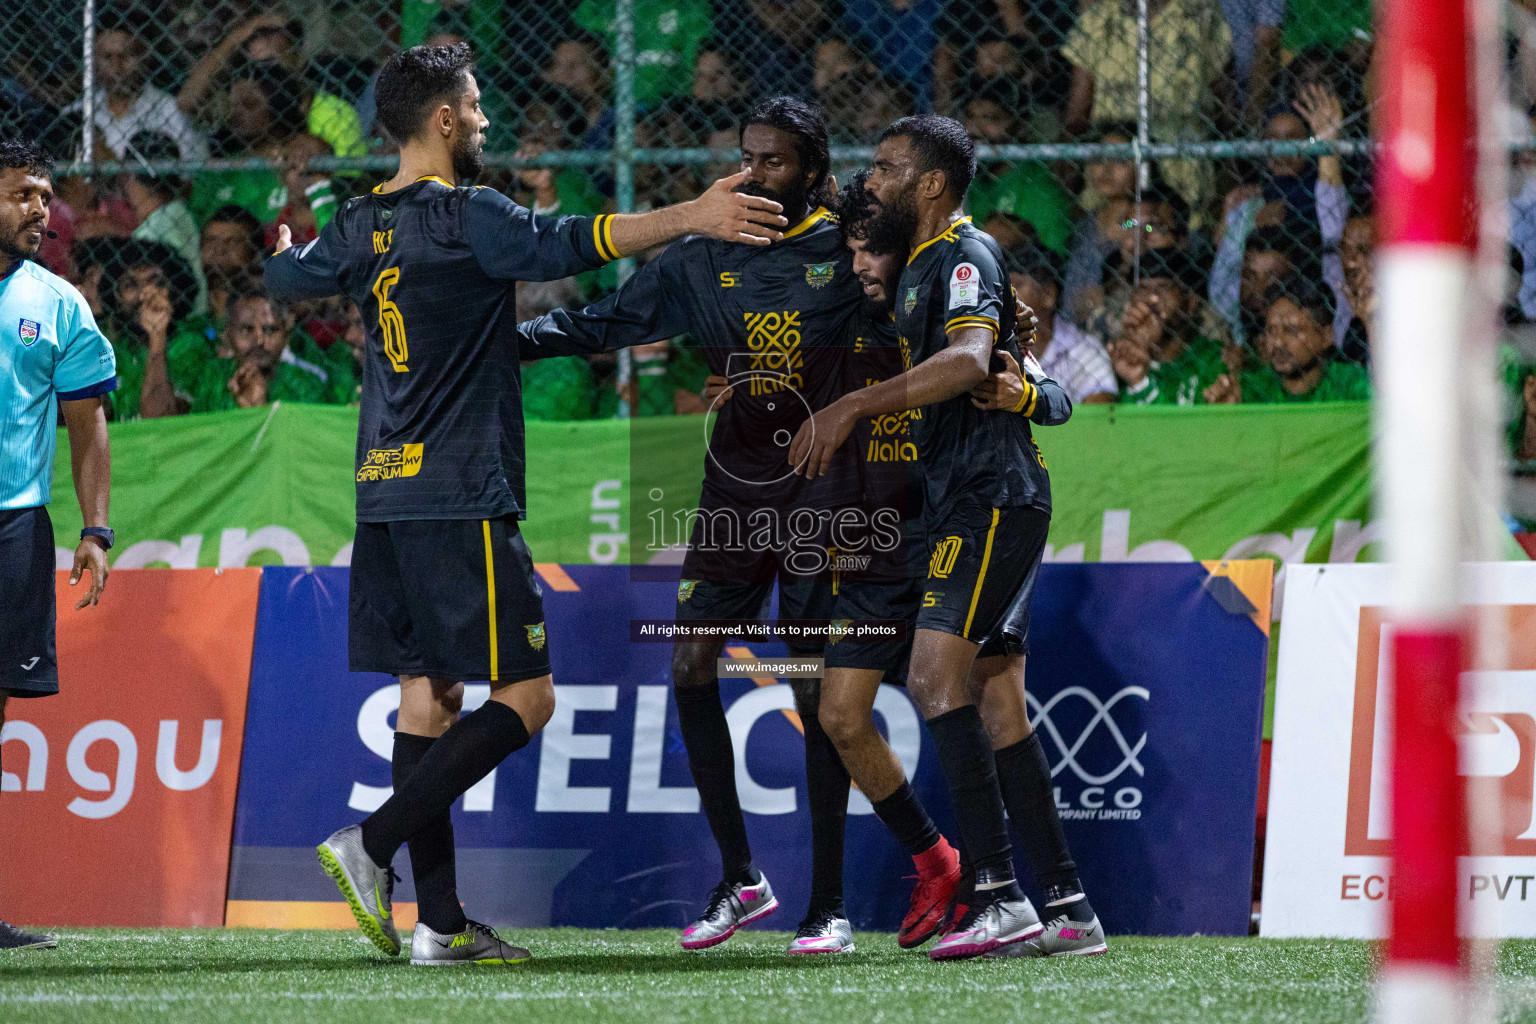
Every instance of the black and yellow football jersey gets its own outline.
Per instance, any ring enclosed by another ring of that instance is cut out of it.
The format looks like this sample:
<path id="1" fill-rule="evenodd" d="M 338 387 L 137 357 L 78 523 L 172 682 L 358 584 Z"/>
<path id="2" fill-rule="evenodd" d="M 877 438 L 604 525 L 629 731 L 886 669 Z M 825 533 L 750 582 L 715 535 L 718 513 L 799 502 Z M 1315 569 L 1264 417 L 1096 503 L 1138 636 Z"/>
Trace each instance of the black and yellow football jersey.
<path id="1" fill-rule="evenodd" d="M 967 501 L 995 508 L 1030 506 L 1050 511 L 1050 481 L 1033 443 L 1027 409 L 1024 414 L 977 409 L 968 393 L 912 411 L 909 426 L 923 470 L 926 517 L 941 520 L 958 502 Z M 955 222 L 948 230 L 912 250 L 895 295 L 895 320 L 905 363 L 915 366 L 948 346 L 948 332 L 967 325 L 991 330 L 996 348 L 1006 350 L 1022 363 L 1013 335 L 1015 326 L 1014 303 L 1000 248 L 991 237 L 973 226 L 968 216 Z"/>
<path id="2" fill-rule="evenodd" d="M 834 215 L 819 207 L 775 244 L 761 247 L 694 236 L 678 241 L 637 271 L 614 295 L 580 311 L 557 310 L 520 325 L 524 358 L 603 352 L 689 333 L 700 347 L 712 373 L 731 379 L 733 396 L 721 405 L 707 452 L 701 508 L 829 508 L 858 504 L 860 493 L 857 452 L 846 445 L 828 474 L 809 481 L 793 473 L 787 458 L 789 445 L 802 421 L 843 394 L 851 322 L 860 308 L 862 293 Z"/>
<path id="3" fill-rule="evenodd" d="M 268 293 L 279 303 L 342 294 L 359 305 L 367 331 L 355 467 L 359 523 L 415 519 L 492 519 L 526 515 L 525 448 L 515 311 L 514 282 L 558 279 L 597 267 L 619 255 L 612 246 L 609 216 L 542 218 L 488 187 L 458 188 L 438 177 L 425 177 L 402 189 L 350 198 L 316 240 L 269 258 L 264 272 Z"/>

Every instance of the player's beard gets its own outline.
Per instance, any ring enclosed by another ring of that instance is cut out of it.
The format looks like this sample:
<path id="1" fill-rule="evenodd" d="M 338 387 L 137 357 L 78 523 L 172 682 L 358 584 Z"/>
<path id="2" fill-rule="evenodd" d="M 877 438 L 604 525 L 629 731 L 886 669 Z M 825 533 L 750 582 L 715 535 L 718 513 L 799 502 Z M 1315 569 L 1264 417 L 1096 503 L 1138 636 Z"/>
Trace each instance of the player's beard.
<path id="1" fill-rule="evenodd" d="M 767 199 L 778 203 L 782 206 L 786 217 L 792 217 L 795 213 L 807 210 L 808 194 L 804 188 L 800 187 L 790 190 L 781 191 L 772 189 L 762 183 L 749 181 L 737 186 L 734 191 L 739 193 Z"/>
<path id="2" fill-rule="evenodd" d="M 461 122 L 461 132 L 456 136 L 452 156 L 453 169 L 456 179 L 461 181 L 477 179 L 484 167 L 483 149 L 485 137 L 478 131 L 471 132 L 464 130 Z"/>
<path id="3" fill-rule="evenodd" d="M 875 213 L 864 222 L 863 228 L 868 248 L 875 253 L 901 252 L 910 249 L 917 226 L 918 217 L 915 186 L 899 194 L 892 202 L 882 202 L 872 196 Z"/>
<path id="4" fill-rule="evenodd" d="M 32 220 L 19 225 L 15 230 L 0 237 L 0 262 L 12 262 L 35 257 L 41 246 L 42 239 L 46 236 L 47 220 L 39 221 Z M 32 245 L 23 235 L 34 227 L 41 227 L 44 234 L 38 238 L 38 244 Z"/>

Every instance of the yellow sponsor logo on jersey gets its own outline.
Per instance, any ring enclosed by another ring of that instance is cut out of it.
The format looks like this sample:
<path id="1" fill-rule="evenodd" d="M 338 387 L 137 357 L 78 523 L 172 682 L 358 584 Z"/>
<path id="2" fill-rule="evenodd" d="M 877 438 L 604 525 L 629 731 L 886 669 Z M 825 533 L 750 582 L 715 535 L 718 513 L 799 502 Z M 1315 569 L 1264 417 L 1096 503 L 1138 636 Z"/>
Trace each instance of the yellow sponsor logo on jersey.
<path id="1" fill-rule="evenodd" d="M 929 578 L 947 578 L 952 570 L 962 544 L 962 539 L 958 536 L 947 536 L 938 542 L 931 558 L 930 565 Z"/>
<path id="2" fill-rule="evenodd" d="M 424 444 L 415 443 L 392 449 L 376 449 L 368 451 L 362 468 L 357 471 L 356 482 L 372 482 L 414 476 L 420 472 L 424 457 Z"/>
<path id="3" fill-rule="evenodd" d="M 546 645 L 545 623 L 541 621 L 537 624 L 525 625 L 529 646 L 536 651 L 543 650 Z"/>
<path id="4" fill-rule="evenodd" d="M 751 356 L 749 388 L 752 397 L 804 388 L 804 360 L 801 348 L 801 312 L 787 310 L 782 312 L 743 313 L 747 329 L 747 341 Z"/>
<path id="5" fill-rule="evenodd" d="M 738 272 L 732 272 L 722 271 L 719 276 L 721 288 L 731 288 L 740 285 L 740 275 Z"/>

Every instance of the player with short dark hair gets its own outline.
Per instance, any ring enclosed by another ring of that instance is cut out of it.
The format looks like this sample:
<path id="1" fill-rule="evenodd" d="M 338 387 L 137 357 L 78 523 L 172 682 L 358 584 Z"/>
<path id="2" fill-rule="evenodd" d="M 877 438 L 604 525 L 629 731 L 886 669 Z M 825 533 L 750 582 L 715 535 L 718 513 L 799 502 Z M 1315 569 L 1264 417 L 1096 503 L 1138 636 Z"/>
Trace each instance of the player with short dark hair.
<path id="1" fill-rule="evenodd" d="M 96 606 L 109 574 L 106 553 L 114 539 L 108 524 L 110 453 L 102 397 L 117 386 L 112 347 L 98 328 L 85 299 L 72 285 L 33 262 L 48 229 L 52 171 L 50 157 L 35 143 L 15 137 L 0 137 L 0 354 L 0 521 L 0 690 L 0 728 L 9 699 L 47 696 L 59 693 L 55 638 L 56 612 L 54 533 L 48 512 L 59 412 L 68 431 L 74 484 L 85 526 L 74 554 L 69 584 L 76 585 L 87 571 L 91 576 L 90 590 L 76 605 L 76 610 Z M 0 950 L 56 947 L 54 936 L 27 933 L 0 921 Z"/>
<path id="2" fill-rule="evenodd" d="M 1025 382 L 1018 411 L 985 408 L 968 393 L 986 379 L 995 348 L 1019 360 L 1013 340 L 1015 311 L 999 247 L 959 213 L 975 168 L 974 148 L 962 126 L 947 117 L 925 115 L 897 120 L 883 133 L 866 187 L 879 208 L 865 232 L 877 250 L 909 252 L 895 296 L 895 316 L 906 372 L 851 393 L 813 416 L 795 437 L 788 457 L 811 478 L 819 474 L 862 418 L 918 410 L 910 426 L 923 472 L 925 533 L 932 547 L 908 672 L 909 690 L 928 723 L 946 773 L 973 882 L 929 957 L 938 960 L 980 956 L 1040 936 L 1046 928 L 1014 878 L 995 746 L 1026 743 L 1029 735 L 1005 735 L 988 725 L 1014 719 L 1012 732 L 1027 732 L 1022 686 L 997 686 L 995 699 L 1017 701 L 1016 713 L 982 716 L 970 683 L 979 652 L 988 642 L 1000 642 L 1008 653 L 1023 654 L 1032 584 L 1042 555 L 1050 516 L 1049 481 L 1026 420 L 1065 395 Z M 995 697 L 989 684 L 978 694 L 984 702 Z"/>
<path id="3" fill-rule="evenodd" d="M 777 583 L 780 619 L 827 621 L 834 590 L 826 566 L 798 567 L 791 549 L 742 550 L 754 514 L 770 514 L 782 522 L 799 513 L 822 516 L 859 505 L 861 491 L 856 453 L 845 451 L 821 481 L 805 481 L 784 467 L 784 445 L 811 411 L 830 403 L 842 392 L 848 329 L 862 299 L 832 214 L 827 133 L 818 108 L 796 97 L 774 97 L 758 103 L 738 124 L 745 192 L 775 199 L 795 226 L 766 250 L 701 238 L 684 238 L 643 267 L 612 296 L 582 311 L 557 310 L 522 325 L 525 358 L 605 351 L 689 333 L 697 340 L 715 377 L 728 382 L 733 396 L 719 410 L 706 461 L 701 499 L 684 561 L 677 602 L 678 621 L 737 624 L 760 618 Z M 701 802 L 721 855 L 723 878 L 708 896 L 703 914 L 684 931 L 680 942 L 686 950 L 715 946 L 778 907 L 771 885 L 754 864 L 735 782 L 735 756 L 715 670 L 725 638 L 674 641 L 672 671 L 679 723 Z M 816 717 L 819 687 L 814 679 L 792 682 L 805 733 L 808 789 L 812 826 L 812 898 L 789 953 L 833 953 L 853 950 L 852 932 L 843 904 L 842 868 L 848 777 Z M 819 656 L 823 643 L 788 643 L 795 656 Z M 829 546 L 825 537 L 807 541 L 807 548 Z"/>
<path id="4" fill-rule="evenodd" d="M 454 800 L 544 726 L 555 704 L 541 594 L 518 522 L 526 512 L 524 439 L 515 326 L 515 282 L 560 279 L 692 232 L 764 246 L 782 236 L 778 203 L 733 191 L 745 176 L 722 178 L 696 201 L 641 215 L 541 218 L 490 188 L 455 186 L 481 170 L 485 126 L 468 46 L 410 47 L 385 63 L 377 84 L 381 121 L 401 143 L 400 171 L 371 194 L 349 200 L 314 241 L 293 249 L 286 224 L 265 272 L 268 294 L 279 302 L 344 294 L 362 309 L 367 332 L 356 465 L 358 526 L 352 556 L 348 659 L 353 670 L 395 673 L 402 685 L 393 764 L 395 794 L 361 825 L 342 829 L 319 846 L 320 860 L 342 889 L 363 932 L 392 956 L 401 948 L 391 913 L 392 858 L 409 841 L 420 915 L 412 945 L 412 963 L 522 962 L 529 955 L 463 915 L 456 892 L 450 807 Z M 464 680 L 490 680 L 491 698 L 479 709 L 459 719 Z"/>

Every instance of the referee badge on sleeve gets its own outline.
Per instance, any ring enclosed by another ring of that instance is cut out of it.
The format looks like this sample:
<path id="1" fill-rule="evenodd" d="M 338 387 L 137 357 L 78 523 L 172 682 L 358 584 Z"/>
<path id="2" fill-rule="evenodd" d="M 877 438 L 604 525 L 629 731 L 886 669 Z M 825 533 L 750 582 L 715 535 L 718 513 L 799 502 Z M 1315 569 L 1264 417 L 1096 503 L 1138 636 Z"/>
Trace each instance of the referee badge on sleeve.
<path id="1" fill-rule="evenodd" d="M 36 342 L 40 334 L 40 323 L 25 318 L 19 320 L 19 327 L 18 331 L 21 344 L 25 347 L 30 347 Z"/>

